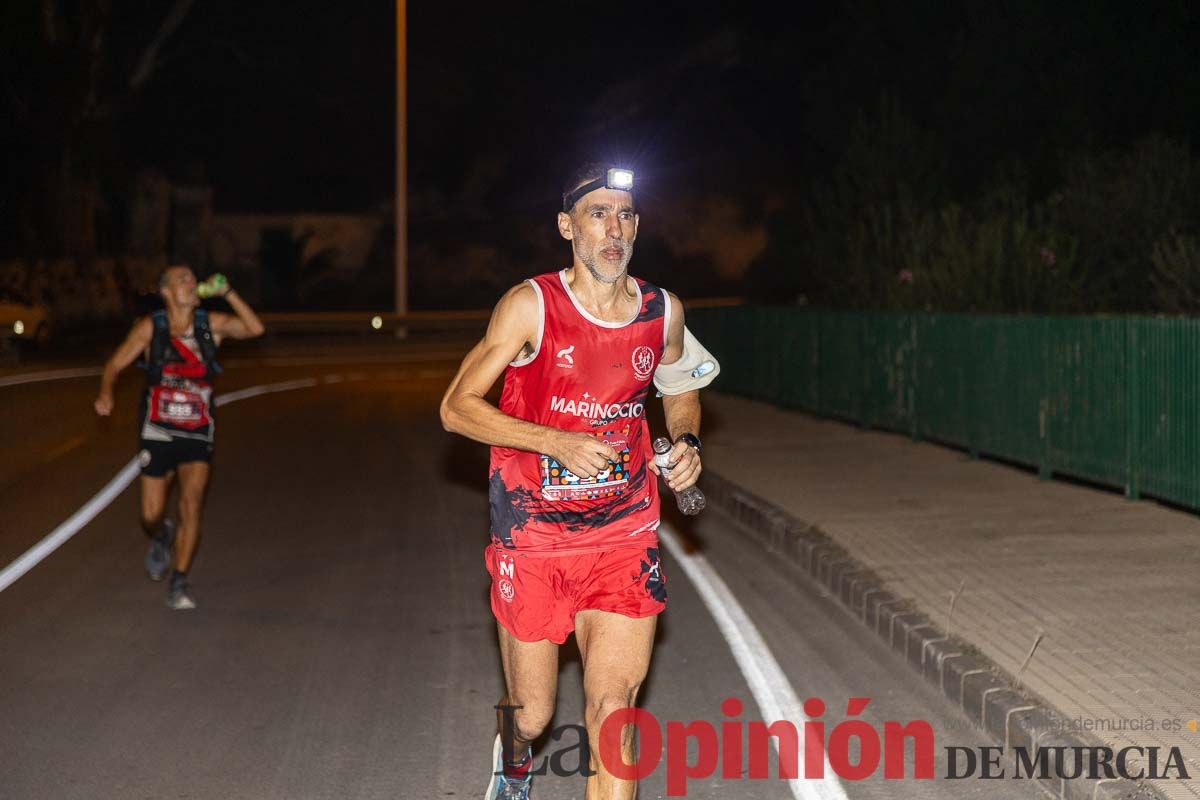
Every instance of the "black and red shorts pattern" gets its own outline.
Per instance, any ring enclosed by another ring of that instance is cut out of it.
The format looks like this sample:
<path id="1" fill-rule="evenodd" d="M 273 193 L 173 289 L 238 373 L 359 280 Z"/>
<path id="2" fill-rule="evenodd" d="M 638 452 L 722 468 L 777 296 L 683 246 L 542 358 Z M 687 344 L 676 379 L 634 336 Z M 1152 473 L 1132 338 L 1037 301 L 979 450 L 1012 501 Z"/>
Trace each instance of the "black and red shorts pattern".
<path id="1" fill-rule="evenodd" d="M 517 639 L 528 642 L 548 640 L 561 645 L 574 630 L 576 613 L 586 610 L 600 610 L 634 618 L 643 618 L 661 613 L 666 608 L 667 592 L 657 542 L 651 539 L 651 546 L 625 547 L 592 552 L 557 555 L 530 555 L 492 544 L 485 549 L 485 562 L 492 579 L 490 605 L 497 620 Z"/>

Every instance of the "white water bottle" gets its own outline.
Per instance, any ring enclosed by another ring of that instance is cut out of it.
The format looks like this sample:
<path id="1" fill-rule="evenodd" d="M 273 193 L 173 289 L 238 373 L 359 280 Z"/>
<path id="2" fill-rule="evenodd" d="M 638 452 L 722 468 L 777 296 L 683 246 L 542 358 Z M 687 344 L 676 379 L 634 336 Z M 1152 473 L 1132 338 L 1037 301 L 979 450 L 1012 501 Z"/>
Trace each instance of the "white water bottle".
<path id="1" fill-rule="evenodd" d="M 697 485 L 693 485 L 682 491 L 675 491 L 675 496 L 679 510 L 685 515 L 691 516 L 699 514 L 706 506 L 706 499 L 703 493 Z M 665 479 L 670 474 L 670 463 L 669 458 L 673 445 L 666 437 L 656 437 L 652 444 L 655 455 L 654 462 L 660 469 Z"/>

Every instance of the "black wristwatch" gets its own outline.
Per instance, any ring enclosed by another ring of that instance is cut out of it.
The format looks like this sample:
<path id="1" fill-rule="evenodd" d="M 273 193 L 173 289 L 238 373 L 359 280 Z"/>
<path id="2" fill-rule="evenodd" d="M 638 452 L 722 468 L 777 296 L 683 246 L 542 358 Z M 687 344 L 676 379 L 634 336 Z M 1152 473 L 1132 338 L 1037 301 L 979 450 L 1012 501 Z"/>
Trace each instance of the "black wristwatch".
<path id="1" fill-rule="evenodd" d="M 702 449 L 702 444 L 700 439 L 693 433 L 689 432 L 685 432 L 676 437 L 675 442 L 677 443 L 681 441 L 693 448 L 699 453 Z"/>

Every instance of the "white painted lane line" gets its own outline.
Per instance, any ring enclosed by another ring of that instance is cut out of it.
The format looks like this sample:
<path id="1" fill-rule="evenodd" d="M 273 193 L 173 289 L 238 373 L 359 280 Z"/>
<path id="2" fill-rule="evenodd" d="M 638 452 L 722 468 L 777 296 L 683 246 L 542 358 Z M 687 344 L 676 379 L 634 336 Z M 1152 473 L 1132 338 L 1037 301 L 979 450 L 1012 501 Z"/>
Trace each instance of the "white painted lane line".
<path id="1" fill-rule="evenodd" d="M 0 591 L 2 591 L 31 569 L 75 534 L 101 511 L 133 481 L 140 469 L 138 457 L 133 457 L 106 486 L 70 517 L 34 546 L 0 572 Z"/>
<path id="2" fill-rule="evenodd" d="M 238 368 L 272 366 L 314 366 L 334 364 L 391 364 L 431 363 L 449 360 L 461 360 L 466 350 L 413 353 L 342 355 L 335 354 L 311 356 L 253 358 L 237 358 L 220 361 L 226 368 Z M 25 373 L 0 377 L 0 388 L 35 383 L 87 377 L 99 377 L 104 369 L 97 367 L 83 367 Z"/>
<path id="3" fill-rule="evenodd" d="M 319 382 L 314 377 L 296 380 L 250 387 L 226 393 L 215 398 L 214 405 L 218 407 L 241 400 L 266 394 L 316 386 Z"/>
<path id="4" fill-rule="evenodd" d="M 788 720 L 802 731 L 804 723 L 809 721 L 793 688 L 756 627 L 721 577 L 701 554 L 687 554 L 675 534 L 664 523 L 658 530 L 659 539 L 694 585 L 728 644 L 767 723 Z M 787 781 L 795 800 L 848 800 L 826 757 L 823 779 L 798 778 Z"/>
<path id="5" fill-rule="evenodd" d="M 52 370 L 30 373 L 25 373 L 0 377 L 0 387 L 5 387 L 33 383 L 87 377 L 94 377 L 102 374 L 102 368 L 87 367 L 89 368 L 80 368 Z"/>
<path id="6" fill-rule="evenodd" d="M 107 485 L 84 505 L 39 542 L 0 572 L 0 592 L 5 589 L 48 556 L 90 522 L 132 483 L 140 471 L 139 460 L 136 456 L 121 469 Z M 271 393 L 311 387 L 319 384 L 315 378 L 297 380 L 250 387 L 216 396 L 214 403 L 217 407 L 248 398 Z"/>
<path id="7" fill-rule="evenodd" d="M 234 368 L 272 366 L 314 366 L 334 364 L 392 364 L 431 363 L 450 360 L 454 361 L 461 360 L 468 349 L 409 353 L 359 354 L 337 354 L 298 356 L 277 356 L 258 358 L 240 358 L 221 361 L 224 366 Z"/>

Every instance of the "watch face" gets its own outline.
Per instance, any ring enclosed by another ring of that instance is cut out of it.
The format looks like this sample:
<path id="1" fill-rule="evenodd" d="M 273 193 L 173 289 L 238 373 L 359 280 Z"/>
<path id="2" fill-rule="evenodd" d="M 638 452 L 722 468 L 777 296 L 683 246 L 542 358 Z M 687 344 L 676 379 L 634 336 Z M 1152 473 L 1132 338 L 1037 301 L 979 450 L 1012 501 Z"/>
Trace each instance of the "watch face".
<path id="1" fill-rule="evenodd" d="M 701 450 L 701 441 L 696 435 L 689 432 L 682 434 L 678 437 L 677 441 L 682 441 L 699 451 Z"/>

